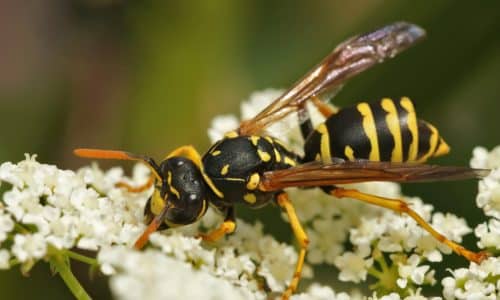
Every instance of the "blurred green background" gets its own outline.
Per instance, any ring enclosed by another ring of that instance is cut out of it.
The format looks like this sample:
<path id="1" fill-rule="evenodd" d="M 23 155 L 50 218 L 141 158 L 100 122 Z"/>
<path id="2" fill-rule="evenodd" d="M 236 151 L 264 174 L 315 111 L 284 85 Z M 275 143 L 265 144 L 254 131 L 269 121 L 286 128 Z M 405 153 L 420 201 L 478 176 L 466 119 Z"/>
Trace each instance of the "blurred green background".
<path id="1" fill-rule="evenodd" d="M 160 158 L 176 146 L 193 143 L 201 152 L 209 146 L 206 130 L 212 118 L 219 114 L 238 113 L 240 102 L 253 91 L 271 87 L 286 88 L 346 38 L 398 20 L 412 21 L 428 31 L 427 40 L 396 58 L 362 74 L 350 82 L 334 100 L 335 105 L 345 106 L 357 101 L 409 95 L 416 103 L 419 116 L 435 124 L 452 147 L 452 153 L 438 163 L 467 165 L 474 145 L 483 145 L 490 148 L 500 143 L 499 123 L 500 55 L 500 1 L 467 2 L 449 1 L 208 1 L 129 1 L 121 0 L 35 1 L 3 0 L 0 4 L 0 136 L 0 161 L 21 160 L 24 152 L 39 153 L 39 161 L 55 163 L 64 168 L 75 168 L 87 162 L 73 158 L 70 150 L 80 146 L 123 149 Z M 474 205 L 475 181 L 417 185 L 405 187 L 407 193 L 421 196 L 441 210 L 464 216 L 473 224 L 480 222 L 483 215 Z M 1 298 L 36 298 L 42 293 L 55 299 L 71 297 L 57 277 L 49 278 L 48 266 L 39 265 L 28 280 L 22 278 L 17 270 L 0 273 Z M 247 218 L 263 215 L 264 220 L 277 213 L 274 208 L 260 213 L 243 211 L 242 215 Z M 288 232 L 286 224 L 267 223 L 276 232 Z M 105 283 L 87 282 L 86 286 L 97 285 L 104 291 Z M 95 295 L 102 298 L 110 297 L 105 291 Z M 83 268 L 81 278 L 88 278 Z M 475 245 L 471 238 L 467 245 Z"/>

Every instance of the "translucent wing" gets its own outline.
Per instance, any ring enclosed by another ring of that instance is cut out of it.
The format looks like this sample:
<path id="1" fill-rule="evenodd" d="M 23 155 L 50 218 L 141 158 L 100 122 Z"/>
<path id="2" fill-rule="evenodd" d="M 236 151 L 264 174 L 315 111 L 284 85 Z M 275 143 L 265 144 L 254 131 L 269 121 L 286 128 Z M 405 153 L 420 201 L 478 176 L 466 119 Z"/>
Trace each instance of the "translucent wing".
<path id="1" fill-rule="evenodd" d="M 351 183 L 374 181 L 409 182 L 444 181 L 476 178 L 480 178 L 485 176 L 491 171 L 486 169 L 474 169 L 466 167 L 431 165 L 426 164 L 410 163 L 378 162 L 362 160 L 354 161 L 346 161 L 338 160 L 329 164 L 318 162 L 312 162 L 304 164 L 288 169 L 265 172 L 261 179 L 260 188 L 267 191 L 279 190 L 290 187 L 312 187 Z"/>
<path id="2" fill-rule="evenodd" d="M 252 119 L 241 122 L 239 133 L 243 135 L 253 135 L 257 134 L 271 124 L 300 109 L 308 99 L 315 95 L 321 98 L 331 98 L 348 79 L 365 70 L 394 56 L 425 38 L 425 31 L 416 25 L 403 22 L 397 22 L 366 34 L 350 38 L 338 46 L 314 68 L 282 95 Z"/>

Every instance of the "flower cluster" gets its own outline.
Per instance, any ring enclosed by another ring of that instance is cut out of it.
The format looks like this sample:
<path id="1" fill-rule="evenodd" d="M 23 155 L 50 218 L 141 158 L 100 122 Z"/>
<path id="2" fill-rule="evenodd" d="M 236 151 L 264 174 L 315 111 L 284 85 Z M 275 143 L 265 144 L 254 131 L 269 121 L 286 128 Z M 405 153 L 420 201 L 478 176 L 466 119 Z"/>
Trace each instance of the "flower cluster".
<path id="1" fill-rule="evenodd" d="M 148 180 L 150 170 L 141 164 L 135 166 L 131 177 L 125 176 L 121 167 L 103 171 L 94 163 L 75 172 L 36 162 L 36 156 L 28 156 L 17 164 L 7 162 L 0 165 L 0 183 L 5 192 L 0 203 L 0 268 L 7 269 L 19 264 L 25 273 L 37 262 L 48 259 L 75 294 L 75 281 L 68 280 L 69 258 L 100 267 L 102 273 L 110 278 L 110 288 L 115 297 L 121 299 L 155 298 L 168 299 L 190 298 L 217 299 L 265 299 L 281 293 L 292 278 L 298 251 L 291 245 L 279 242 L 265 232 L 261 222 L 250 224 L 238 219 L 236 233 L 216 243 L 205 243 L 195 237 L 198 232 L 214 228 L 223 220 L 212 209 L 198 222 L 189 226 L 152 234 L 146 251 L 132 250 L 132 245 L 145 228 L 143 221 L 143 208 L 152 190 L 132 194 L 116 186 L 122 181 L 137 187 Z M 386 300 L 455 299 L 496 299 L 500 297 L 500 260 L 493 256 L 479 264 L 471 263 L 468 267 L 450 270 L 445 278 L 436 278 L 435 267 L 451 250 L 434 239 L 410 217 L 350 199 L 336 199 L 317 189 L 290 189 L 289 194 L 310 240 L 303 276 L 312 279 L 309 286 L 303 282 L 298 293 L 291 297 L 296 300 L 321 299 L 382 299 Z M 436 212 L 432 206 L 415 197 L 403 196 L 398 184 L 377 182 L 349 185 L 370 194 L 402 199 L 437 230 L 452 240 L 460 242 L 465 235 L 474 232 L 478 240 L 478 247 L 496 255 L 500 252 L 500 146 L 489 152 L 483 148 L 474 149 L 471 167 L 492 169 L 491 174 L 480 181 L 476 203 L 490 219 L 471 229 L 463 219 L 453 215 Z M 370 280 L 372 293 L 364 296 L 358 291 L 336 291 L 312 275 L 316 265 L 325 265 L 338 271 L 338 280 L 362 284 Z M 302 142 L 296 115 L 292 114 L 269 128 L 269 134 L 278 138 L 300 154 Z M 282 92 L 275 89 L 255 93 L 242 106 L 242 119 L 252 117 Z M 208 132 L 213 142 L 240 123 L 235 116 L 223 116 L 215 119 Z M 441 284 L 444 290 L 439 297 L 427 298 L 427 285 Z M 321 115 L 313 107 L 309 107 L 314 125 L 322 121 Z M 96 258 L 81 255 L 78 250 L 96 251 Z"/>

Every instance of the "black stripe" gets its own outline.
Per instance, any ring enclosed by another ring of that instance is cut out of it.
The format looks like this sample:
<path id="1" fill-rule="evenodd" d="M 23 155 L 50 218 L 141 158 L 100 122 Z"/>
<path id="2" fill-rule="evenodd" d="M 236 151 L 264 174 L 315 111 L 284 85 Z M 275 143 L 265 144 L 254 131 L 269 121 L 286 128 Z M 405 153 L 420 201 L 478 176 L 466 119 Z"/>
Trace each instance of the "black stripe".
<path id="1" fill-rule="evenodd" d="M 418 120 L 419 143 L 418 148 L 418 152 L 417 159 L 420 159 L 423 155 L 427 154 L 430 149 L 430 140 L 432 133 L 426 122 L 422 120 Z"/>
<path id="2" fill-rule="evenodd" d="M 400 128 L 402 141 L 402 147 L 403 161 L 407 161 L 408 159 L 410 146 L 413 139 L 410 131 L 407 124 L 408 114 L 408 112 L 401 106 L 399 101 L 394 101 L 398 114 L 398 116 L 400 123 Z"/>
<path id="3" fill-rule="evenodd" d="M 353 150 L 353 157 L 360 159 L 368 159 L 371 149 L 371 144 L 363 128 L 363 118 L 356 106 L 342 109 L 336 114 L 329 118 L 325 123 L 326 126 L 330 135 L 330 149 L 333 156 L 345 159 L 347 159 L 344 154 L 345 147 L 350 146 Z"/>
<path id="4" fill-rule="evenodd" d="M 376 129 L 379 147 L 380 161 L 391 161 L 392 153 L 395 146 L 394 138 L 391 133 L 386 121 L 386 116 L 389 114 L 381 107 L 381 101 L 378 101 L 371 104 L 370 105 L 375 122 Z"/>

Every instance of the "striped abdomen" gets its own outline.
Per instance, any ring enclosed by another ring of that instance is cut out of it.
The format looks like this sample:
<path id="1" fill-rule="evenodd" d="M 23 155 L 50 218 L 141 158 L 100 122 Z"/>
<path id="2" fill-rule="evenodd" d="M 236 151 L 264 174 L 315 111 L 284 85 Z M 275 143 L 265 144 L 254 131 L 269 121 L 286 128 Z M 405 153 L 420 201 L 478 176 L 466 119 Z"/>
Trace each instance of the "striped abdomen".
<path id="1" fill-rule="evenodd" d="M 449 148 L 440 135 L 437 129 L 432 125 L 422 120 L 417 119 L 413 104 L 409 98 L 404 97 L 397 102 L 387 98 L 370 104 L 363 102 L 349 108 L 341 109 L 337 114 L 333 115 L 317 127 L 314 132 L 310 134 L 305 143 L 305 161 L 320 160 L 328 162 L 334 157 L 342 158 L 347 160 L 366 159 L 373 161 L 390 161 L 394 162 L 411 161 L 423 162 L 431 157 L 443 155 L 449 152 Z"/>

